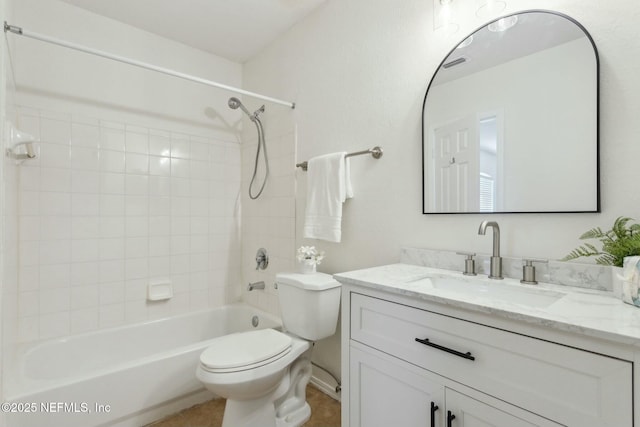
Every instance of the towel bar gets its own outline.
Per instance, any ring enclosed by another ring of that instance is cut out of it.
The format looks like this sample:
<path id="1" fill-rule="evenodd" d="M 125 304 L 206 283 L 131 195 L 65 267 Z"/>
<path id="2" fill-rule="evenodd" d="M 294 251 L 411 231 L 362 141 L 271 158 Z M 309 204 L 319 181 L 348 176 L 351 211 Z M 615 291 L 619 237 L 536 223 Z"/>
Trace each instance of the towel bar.
<path id="1" fill-rule="evenodd" d="M 383 156 L 383 151 L 381 147 L 377 146 L 370 149 L 354 152 L 346 154 L 345 157 L 350 157 L 367 154 L 371 154 L 373 158 L 378 159 Z M 305 161 L 297 164 L 296 163 L 296 167 L 300 167 L 303 171 L 307 171 L 308 167 L 308 163 L 309 162 Z"/>

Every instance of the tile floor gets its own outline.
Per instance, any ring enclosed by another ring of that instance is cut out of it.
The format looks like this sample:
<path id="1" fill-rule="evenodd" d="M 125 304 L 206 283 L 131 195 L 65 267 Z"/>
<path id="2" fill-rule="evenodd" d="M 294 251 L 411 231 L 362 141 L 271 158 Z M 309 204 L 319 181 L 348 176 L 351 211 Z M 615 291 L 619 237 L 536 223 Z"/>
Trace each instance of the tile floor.
<path id="1" fill-rule="evenodd" d="M 214 399 L 184 410 L 178 413 L 161 420 L 148 425 L 147 427 L 221 427 L 225 401 L 224 399 Z M 312 386 L 308 386 L 307 391 L 307 401 L 311 407 L 312 412 L 311 419 L 303 426 L 308 427 L 340 427 L 340 403 Z"/>

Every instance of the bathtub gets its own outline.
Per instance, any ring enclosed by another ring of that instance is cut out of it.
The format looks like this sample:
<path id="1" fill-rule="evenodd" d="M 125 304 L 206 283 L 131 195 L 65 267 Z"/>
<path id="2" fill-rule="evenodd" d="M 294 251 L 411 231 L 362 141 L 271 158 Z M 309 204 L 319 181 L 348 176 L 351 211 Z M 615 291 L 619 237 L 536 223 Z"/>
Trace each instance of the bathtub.
<path id="1" fill-rule="evenodd" d="M 138 426 L 213 396 L 196 380 L 195 371 L 201 353 L 216 336 L 258 328 L 269 328 L 281 326 L 278 318 L 244 304 L 234 304 L 214 309 L 59 339 L 48 340 L 18 350 L 16 367 L 5 374 L 5 405 L 2 409 L 7 417 L 7 426 L 15 427 L 65 426 L 69 427 L 112 426 Z"/>

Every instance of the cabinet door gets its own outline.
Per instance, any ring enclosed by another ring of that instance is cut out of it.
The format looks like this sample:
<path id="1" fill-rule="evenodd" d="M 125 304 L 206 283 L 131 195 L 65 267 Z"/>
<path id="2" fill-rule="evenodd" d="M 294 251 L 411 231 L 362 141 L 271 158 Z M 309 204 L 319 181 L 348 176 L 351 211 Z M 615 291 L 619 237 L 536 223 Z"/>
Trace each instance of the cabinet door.
<path id="1" fill-rule="evenodd" d="M 501 402 L 493 402 L 489 403 L 475 399 L 451 389 L 446 388 L 445 392 L 446 410 L 446 414 L 443 414 L 446 419 L 445 425 L 448 427 L 561 427 L 561 425 L 511 405 Z"/>
<path id="2" fill-rule="evenodd" d="M 392 426 L 413 427 L 439 427 L 444 425 L 443 408 L 443 385 L 426 376 L 424 370 L 374 350 L 363 351 L 352 346 L 350 350 L 350 402 L 349 427 L 388 427 Z M 432 413 L 433 406 L 433 425 L 431 421 Z"/>

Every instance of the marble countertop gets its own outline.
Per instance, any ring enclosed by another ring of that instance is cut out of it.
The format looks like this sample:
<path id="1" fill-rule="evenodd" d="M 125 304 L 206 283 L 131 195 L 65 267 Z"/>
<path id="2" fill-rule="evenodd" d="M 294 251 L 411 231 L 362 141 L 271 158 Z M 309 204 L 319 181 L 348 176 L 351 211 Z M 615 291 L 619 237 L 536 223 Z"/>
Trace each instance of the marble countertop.
<path id="1" fill-rule="evenodd" d="M 417 299 L 480 312 L 560 330 L 603 339 L 640 348 L 640 309 L 624 303 L 608 292 L 554 284 L 523 285 L 518 280 L 507 278 L 498 281 L 489 279 L 485 276 L 466 276 L 454 271 L 408 264 L 392 264 L 383 266 L 335 274 L 335 278 L 342 283 L 356 285 Z M 493 285 L 501 289 L 491 296 L 476 291 L 472 292 L 437 288 L 433 284 L 440 280 L 445 281 L 452 278 L 464 287 L 466 282 L 472 286 L 488 289 Z M 530 301 L 543 301 L 539 304 L 526 303 L 528 293 L 531 297 Z M 501 298 L 500 292 L 506 296 Z M 514 295 L 519 298 L 509 298 Z"/>

